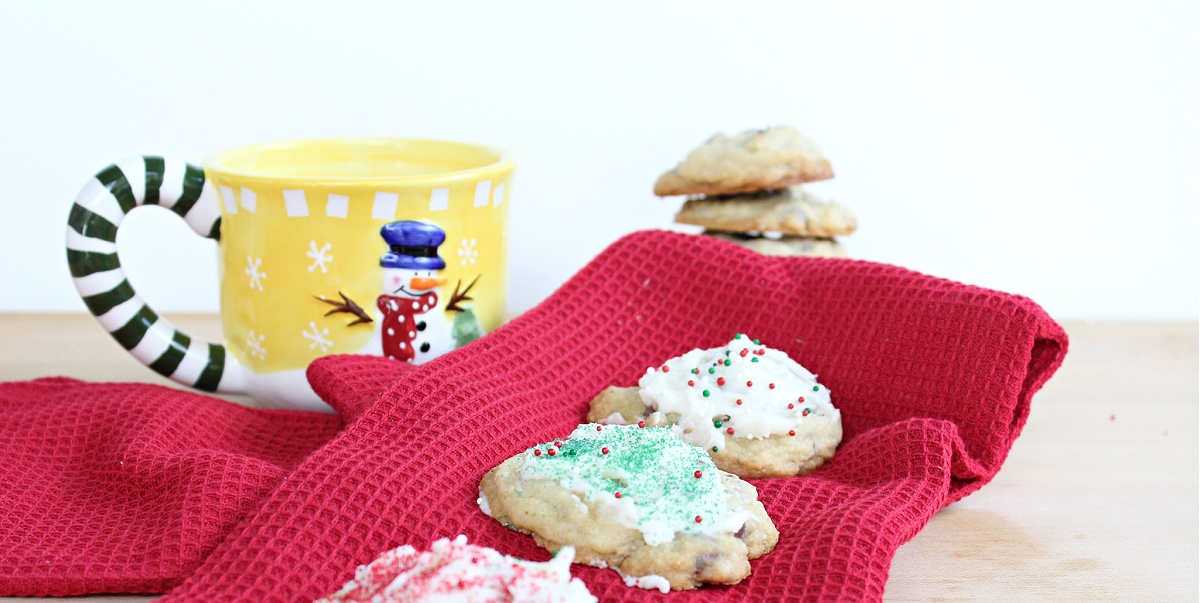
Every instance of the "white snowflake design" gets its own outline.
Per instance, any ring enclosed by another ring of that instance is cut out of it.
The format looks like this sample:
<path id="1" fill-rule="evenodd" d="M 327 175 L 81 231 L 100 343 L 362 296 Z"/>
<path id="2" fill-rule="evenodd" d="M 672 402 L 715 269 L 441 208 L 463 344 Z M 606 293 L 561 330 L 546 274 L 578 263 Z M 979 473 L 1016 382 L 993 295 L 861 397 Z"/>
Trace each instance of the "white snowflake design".
<path id="1" fill-rule="evenodd" d="M 333 262 L 333 256 L 329 254 L 331 247 L 331 243 L 325 243 L 319 250 L 315 241 L 310 241 L 310 248 L 306 255 L 309 258 L 313 260 L 313 264 L 307 268 L 310 273 L 319 267 L 322 273 L 327 273 L 326 262 Z"/>
<path id="2" fill-rule="evenodd" d="M 468 239 L 463 239 L 457 251 L 458 255 L 461 259 L 461 264 L 465 267 L 468 263 L 474 265 L 479 254 L 476 245 L 477 242 L 475 238 Z"/>
<path id="3" fill-rule="evenodd" d="M 254 330 L 250 330 L 248 334 L 246 345 L 249 355 L 260 360 L 265 360 L 266 350 L 263 344 L 265 340 L 265 335 L 260 334 L 256 334 Z"/>
<path id="4" fill-rule="evenodd" d="M 257 288 L 260 292 L 264 290 L 263 281 L 267 276 L 266 272 L 261 270 L 262 263 L 262 259 L 249 256 L 247 258 L 248 265 L 245 269 L 245 273 L 250 277 L 249 285 L 251 289 Z"/>
<path id="5" fill-rule="evenodd" d="M 309 322 L 309 331 L 304 331 L 301 333 L 304 338 L 311 340 L 310 349 L 316 349 L 319 345 L 321 353 L 324 353 L 333 346 L 332 342 L 324 337 L 329 335 L 329 328 L 319 329 L 314 322 Z"/>

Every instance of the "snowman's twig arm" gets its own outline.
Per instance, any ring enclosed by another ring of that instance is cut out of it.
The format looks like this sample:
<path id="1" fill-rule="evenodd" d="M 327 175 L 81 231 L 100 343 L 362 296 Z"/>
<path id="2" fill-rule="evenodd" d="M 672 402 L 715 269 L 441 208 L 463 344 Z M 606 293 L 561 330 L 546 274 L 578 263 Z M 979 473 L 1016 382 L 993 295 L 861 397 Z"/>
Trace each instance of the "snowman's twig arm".
<path id="1" fill-rule="evenodd" d="M 477 275 L 460 293 L 459 289 L 462 284 L 461 278 L 456 284 L 455 290 L 447 304 L 446 309 L 448 311 L 462 312 L 465 309 L 459 304 L 461 303 L 474 300 L 468 294 L 481 276 Z"/>
<path id="2" fill-rule="evenodd" d="M 342 299 L 342 303 L 335 300 L 328 299 L 322 296 L 314 296 L 314 298 L 325 303 L 332 305 L 334 308 L 325 313 L 325 317 L 337 313 L 349 313 L 356 316 L 355 320 L 347 324 L 348 327 L 356 324 L 373 322 L 373 319 L 359 305 L 349 298 L 339 290 L 338 294 Z"/>

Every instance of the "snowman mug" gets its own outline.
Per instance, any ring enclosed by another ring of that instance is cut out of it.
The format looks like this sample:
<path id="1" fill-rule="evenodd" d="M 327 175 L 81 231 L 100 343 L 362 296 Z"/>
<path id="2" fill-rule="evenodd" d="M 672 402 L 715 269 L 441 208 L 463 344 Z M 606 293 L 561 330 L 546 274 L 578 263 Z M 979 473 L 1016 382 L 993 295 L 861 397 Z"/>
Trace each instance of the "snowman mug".
<path id="1" fill-rule="evenodd" d="M 96 319 L 133 356 L 163 376 L 204 391 L 243 394 L 277 407 L 330 411 L 309 386 L 304 371 L 312 360 L 328 354 L 357 353 L 383 355 L 419 364 L 472 341 L 500 325 L 504 317 L 507 270 L 506 225 L 514 159 L 502 150 L 457 142 L 405 139 L 329 139 L 262 144 L 226 151 L 207 158 L 202 169 L 180 161 L 152 156 L 134 157 L 105 168 L 83 187 L 70 212 L 66 234 L 67 259 L 77 290 Z M 156 204 L 181 216 L 195 232 L 218 242 L 223 343 L 211 343 L 188 336 L 152 310 L 134 291 L 119 263 L 115 237 L 124 216 L 134 208 Z"/>

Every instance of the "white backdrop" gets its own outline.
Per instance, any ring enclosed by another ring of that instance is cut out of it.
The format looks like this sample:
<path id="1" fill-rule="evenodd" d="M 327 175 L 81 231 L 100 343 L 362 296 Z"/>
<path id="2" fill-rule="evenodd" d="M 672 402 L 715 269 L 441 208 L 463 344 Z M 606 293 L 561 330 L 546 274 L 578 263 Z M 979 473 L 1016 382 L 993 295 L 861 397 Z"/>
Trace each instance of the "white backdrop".
<path id="1" fill-rule="evenodd" d="M 165 154 L 196 162 L 219 150 L 265 141 L 328 136 L 399 136 L 465 140 L 508 148 L 520 161 L 512 195 L 510 313 L 531 308 L 619 235 L 643 228 L 668 228 L 681 201 L 651 195 L 654 179 L 711 134 L 777 124 L 792 124 L 822 146 L 838 177 L 810 188 L 856 210 L 861 228 L 843 241 L 852 257 L 894 263 L 935 275 L 1030 296 L 1059 319 L 1197 319 L 1198 302 L 1198 208 L 1200 204 L 1200 66 L 1195 2 L 820 3 L 816 2 L 444 3 L 378 3 L 0 2 L 0 168 L 5 216 L 0 222 L 0 311 L 85 311 L 72 289 L 63 251 L 63 231 L 70 204 L 84 180 L 112 161 L 135 154 Z M 161 311 L 214 311 L 217 307 L 215 248 L 164 210 L 134 212 L 120 238 L 122 260 L 141 295 Z"/>

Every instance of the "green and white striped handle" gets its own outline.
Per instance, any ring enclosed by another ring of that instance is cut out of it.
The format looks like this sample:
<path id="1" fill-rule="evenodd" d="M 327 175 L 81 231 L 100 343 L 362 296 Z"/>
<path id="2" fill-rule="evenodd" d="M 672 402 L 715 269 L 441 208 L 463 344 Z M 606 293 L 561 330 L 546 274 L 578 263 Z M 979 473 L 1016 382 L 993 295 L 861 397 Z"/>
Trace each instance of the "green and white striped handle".
<path id="1" fill-rule="evenodd" d="M 220 240 L 221 218 L 217 199 L 202 169 L 184 162 L 152 156 L 130 158 L 103 169 L 81 189 L 70 212 L 66 234 L 67 258 L 75 286 L 88 308 L 110 335 L 135 357 L 155 371 L 178 382 L 204 391 L 237 393 L 245 390 L 244 370 L 222 345 L 193 338 L 179 330 L 145 304 L 128 281 L 119 261 L 116 242 L 118 229 L 126 214 L 142 205 L 157 205 L 171 210 L 183 218 L 195 232 L 208 238 Z"/>

